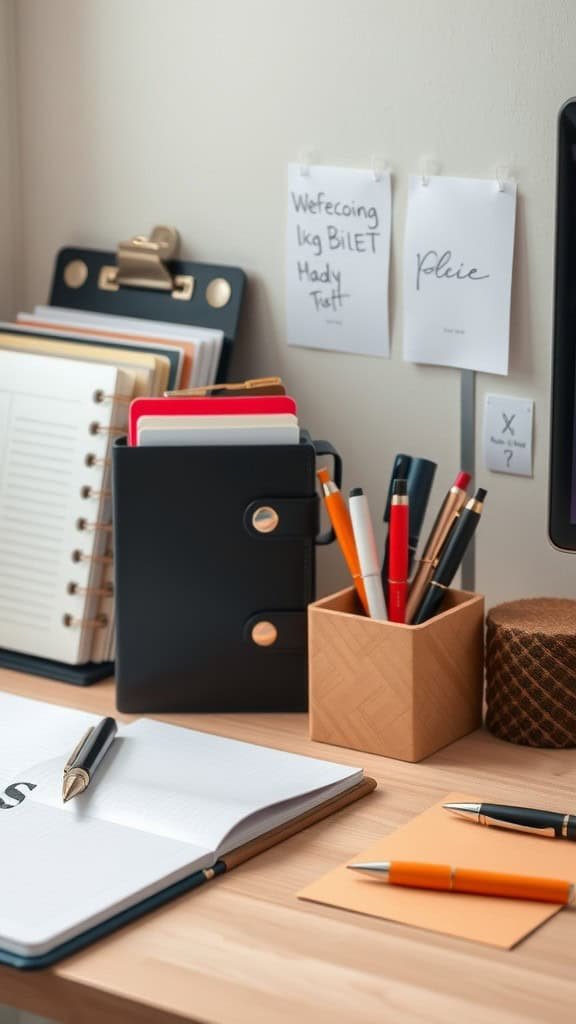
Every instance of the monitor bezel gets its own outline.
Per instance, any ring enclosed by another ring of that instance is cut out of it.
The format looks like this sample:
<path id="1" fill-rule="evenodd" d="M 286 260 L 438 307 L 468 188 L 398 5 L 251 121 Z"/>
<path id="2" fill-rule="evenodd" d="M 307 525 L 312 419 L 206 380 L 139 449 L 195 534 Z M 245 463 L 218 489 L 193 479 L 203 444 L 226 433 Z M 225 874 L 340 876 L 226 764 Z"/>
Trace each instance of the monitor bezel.
<path id="1" fill-rule="evenodd" d="M 575 413 L 576 371 L 576 97 L 566 102 L 560 111 L 558 125 L 557 180 L 553 343 L 549 486 L 549 514 L 548 531 L 551 544 L 562 550 L 576 550 L 576 522 L 571 522 L 572 479 L 576 488 L 576 429 Z"/>

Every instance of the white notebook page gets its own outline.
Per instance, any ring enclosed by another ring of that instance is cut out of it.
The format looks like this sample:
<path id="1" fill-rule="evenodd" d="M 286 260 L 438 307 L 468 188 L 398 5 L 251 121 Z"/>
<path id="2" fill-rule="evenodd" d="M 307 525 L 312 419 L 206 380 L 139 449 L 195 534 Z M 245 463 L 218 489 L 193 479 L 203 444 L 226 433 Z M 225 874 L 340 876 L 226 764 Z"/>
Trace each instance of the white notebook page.
<path id="1" fill-rule="evenodd" d="M 80 815 L 74 818 L 55 809 L 25 800 L 21 805 L 4 814 L 0 827 L 2 831 L 2 869 L 5 880 L 0 910 L 0 948 L 24 955 L 40 955 L 208 864 L 212 859 L 209 853 L 194 846 Z"/>
<path id="2" fill-rule="evenodd" d="M 254 834 L 252 816 L 256 815 L 259 833 L 295 815 L 289 803 L 300 798 L 304 804 L 317 803 L 327 798 L 326 789 L 342 792 L 362 779 L 361 769 L 191 730 L 144 718 L 119 727 L 117 737 L 87 793 L 63 806 L 61 799 L 62 770 L 68 755 L 89 726 L 99 723 L 100 717 L 88 713 L 0 693 L 0 796 L 7 784 L 25 780 L 36 787 L 27 799 L 80 819 L 91 817 L 218 851 L 230 836 L 240 823 L 248 822 L 248 835 Z"/>
<path id="3" fill-rule="evenodd" d="M 327 799 L 329 788 L 335 795 L 361 780 L 361 770 L 342 765 L 142 719 L 120 729 L 112 750 L 99 770 L 96 782 L 83 796 L 66 804 L 62 812 L 81 818 L 89 816 L 218 851 L 232 848 L 297 815 L 299 811 L 291 802 L 302 801 L 302 811 Z M 56 760 L 35 767 L 34 777 L 40 784 L 32 799 L 62 807 L 58 791 L 63 764 Z M 225 841 L 234 831 L 234 842 Z"/>
<path id="4" fill-rule="evenodd" d="M 97 715 L 0 692 L 0 798 L 6 786 L 17 781 L 21 778 L 28 779 L 27 769 L 33 764 L 59 758 L 61 770 L 72 749 L 89 727 L 98 723 L 100 719 Z M 36 779 L 30 776 L 29 781 L 36 783 Z"/>

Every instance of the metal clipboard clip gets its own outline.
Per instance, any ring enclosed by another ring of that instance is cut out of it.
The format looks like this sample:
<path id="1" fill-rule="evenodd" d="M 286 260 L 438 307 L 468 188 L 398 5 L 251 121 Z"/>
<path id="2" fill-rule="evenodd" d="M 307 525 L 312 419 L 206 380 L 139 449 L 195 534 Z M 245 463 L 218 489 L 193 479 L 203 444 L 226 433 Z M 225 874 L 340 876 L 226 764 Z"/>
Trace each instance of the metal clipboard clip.
<path id="1" fill-rule="evenodd" d="M 179 233 L 173 226 L 155 226 L 149 237 L 138 235 L 128 241 L 120 242 L 117 251 L 117 266 L 104 266 L 100 269 L 98 284 L 99 288 L 106 291 L 117 291 L 122 287 L 127 287 L 171 292 L 172 298 L 185 301 L 192 298 L 195 281 L 192 275 L 172 275 L 167 265 L 172 260 L 176 258 L 179 246 Z"/>

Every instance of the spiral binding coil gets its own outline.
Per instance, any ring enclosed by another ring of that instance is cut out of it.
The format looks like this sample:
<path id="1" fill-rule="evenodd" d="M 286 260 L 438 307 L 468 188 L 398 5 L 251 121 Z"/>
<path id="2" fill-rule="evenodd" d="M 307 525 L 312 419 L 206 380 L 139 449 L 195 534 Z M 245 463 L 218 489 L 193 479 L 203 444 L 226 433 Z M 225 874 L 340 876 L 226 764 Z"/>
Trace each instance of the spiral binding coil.
<path id="1" fill-rule="evenodd" d="M 102 389 L 97 389 L 93 395 L 93 401 L 99 404 L 108 401 L 115 403 L 122 403 L 129 404 L 132 400 L 132 396 L 128 396 L 105 393 Z"/>
<path id="2" fill-rule="evenodd" d="M 104 615 L 99 615 L 94 618 L 76 618 L 68 613 L 63 614 L 62 624 L 66 627 L 77 627 L 92 629 L 106 628 L 109 619 Z"/>
<path id="3" fill-rule="evenodd" d="M 97 456 L 93 453 L 88 453 L 85 457 L 85 465 L 89 467 L 100 466 L 106 467 L 111 465 L 111 460 L 106 458 L 101 458 Z"/>
<path id="4" fill-rule="evenodd" d="M 112 582 L 100 582 L 100 585 L 85 586 L 71 579 L 66 586 L 67 595 L 108 599 L 113 598 L 114 590 Z M 70 613 L 65 613 L 62 618 L 63 627 L 96 630 L 106 628 L 109 623 L 108 616 L 102 612 L 92 617 L 77 617 Z M 103 569 L 113 563 L 113 555 L 109 549 L 102 555 L 88 554 L 78 548 L 71 552 L 72 563 L 88 562 L 101 565 Z M 76 521 L 76 528 L 80 531 L 112 533 L 112 523 L 92 521 L 80 516 Z M 90 499 L 98 500 L 111 498 L 112 492 L 108 489 L 94 487 L 87 484 L 80 487 L 80 497 L 85 500 Z M 107 393 L 100 388 L 93 392 L 93 401 L 98 404 L 106 402 L 119 403 L 129 403 L 132 397 Z M 103 434 L 110 436 L 124 434 L 126 429 L 119 427 L 105 426 L 97 421 L 93 421 L 89 424 L 88 431 L 93 436 Z M 99 467 L 105 469 L 111 465 L 111 459 L 99 456 L 92 452 L 85 454 L 84 463 L 88 468 Z"/>
<path id="5" fill-rule="evenodd" d="M 104 426 L 97 421 L 92 421 L 89 426 L 88 430 L 92 436 L 101 434 L 116 435 L 120 436 L 126 433 L 125 427 Z"/>
<path id="6" fill-rule="evenodd" d="M 88 485 L 83 485 L 80 490 L 80 496 L 84 499 L 93 499 L 108 498 L 112 496 L 112 490 L 101 490 L 95 489 Z"/>
<path id="7" fill-rule="evenodd" d="M 73 562 L 78 563 L 78 562 L 91 561 L 105 565 L 113 563 L 113 557 L 112 553 L 107 553 L 103 555 L 88 555 L 78 548 L 71 552 L 71 558 Z"/>
<path id="8" fill-rule="evenodd" d="M 99 587 L 83 587 L 71 580 L 67 585 L 67 592 L 68 594 L 77 596 L 92 595 L 100 597 L 111 597 L 114 593 L 113 585 L 111 582 Z"/>
<path id="9" fill-rule="evenodd" d="M 76 520 L 76 529 L 80 531 L 94 532 L 98 531 L 107 532 L 112 532 L 113 527 L 111 523 L 91 522 L 81 517 Z"/>

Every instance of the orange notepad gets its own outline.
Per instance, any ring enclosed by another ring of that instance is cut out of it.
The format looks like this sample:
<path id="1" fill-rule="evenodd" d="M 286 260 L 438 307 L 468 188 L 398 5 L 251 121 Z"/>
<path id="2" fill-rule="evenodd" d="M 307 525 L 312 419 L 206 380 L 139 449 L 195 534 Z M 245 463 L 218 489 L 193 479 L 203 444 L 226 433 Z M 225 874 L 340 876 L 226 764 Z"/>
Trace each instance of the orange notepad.
<path id="1" fill-rule="evenodd" d="M 561 909 L 553 905 L 518 900 L 407 889 L 360 877 L 341 865 L 297 893 L 300 898 L 337 907 L 503 948 L 511 948 Z M 351 858 L 347 863 L 397 859 L 454 864 L 458 866 L 576 881 L 576 844 L 481 826 L 463 820 L 443 810 L 442 803 L 460 801 L 480 802 L 489 797 L 449 793 L 439 802 L 401 828 Z M 576 935 L 576 910 L 570 908 L 563 912 L 573 915 Z"/>

